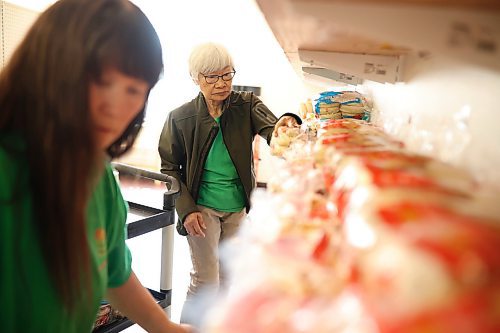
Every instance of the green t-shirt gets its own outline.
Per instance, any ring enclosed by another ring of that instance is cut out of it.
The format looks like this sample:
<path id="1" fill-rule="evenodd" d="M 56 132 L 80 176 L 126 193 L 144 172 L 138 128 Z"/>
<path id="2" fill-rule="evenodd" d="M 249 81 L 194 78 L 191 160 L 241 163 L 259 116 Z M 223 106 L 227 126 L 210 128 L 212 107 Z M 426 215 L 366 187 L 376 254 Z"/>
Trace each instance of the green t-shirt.
<path id="1" fill-rule="evenodd" d="M 212 145 L 205 162 L 204 169 L 200 186 L 197 204 L 220 211 L 227 212 L 240 212 L 245 206 L 245 192 L 237 171 L 229 154 L 226 146 L 223 140 L 222 132 L 220 129 Z M 215 120 L 219 123 L 219 117 Z"/>
<path id="2" fill-rule="evenodd" d="M 107 287 L 117 287 L 126 282 L 131 272 L 131 255 L 125 244 L 126 235 L 125 224 L 127 213 L 127 207 L 109 165 L 106 166 L 105 171 L 95 190 L 87 208 L 88 220 L 88 240 L 90 245 L 93 289 L 88 301 L 79 303 L 77 314 L 70 317 L 57 297 L 46 268 L 35 232 L 36 217 L 33 212 L 32 196 L 28 183 L 28 167 L 24 154 L 24 143 L 17 137 L 0 136 L 0 307 L 0 331 L 8 333 L 18 332 L 63 333 L 90 332 L 99 306 Z M 5 142 L 10 146 L 9 151 L 5 149 Z M 61 221 L 61 223 L 70 223 L 70 221 Z"/>

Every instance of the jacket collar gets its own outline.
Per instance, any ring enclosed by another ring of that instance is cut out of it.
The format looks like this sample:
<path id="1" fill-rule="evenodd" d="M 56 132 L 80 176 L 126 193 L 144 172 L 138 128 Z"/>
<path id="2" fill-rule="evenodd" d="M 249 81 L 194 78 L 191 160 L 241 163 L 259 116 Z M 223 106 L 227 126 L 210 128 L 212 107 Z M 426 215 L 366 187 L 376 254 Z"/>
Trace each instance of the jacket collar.
<path id="1" fill-rule="evenodd" d="M 215 121 L 214 120 L 211 116 L 208 111 L 208 108 L 204 97 L 201 91 L 199 93 L 197 97 L 194 101 L 195 109 L 198 110 L 199 119 L 203 122 L 206 123 L 212 123 Z"/>
<path id="2" fill-rule="evenodd" d="M 194 100 L 196 111 L 197 109 L 201 120 L 205 122 L 213 122 L 215 121 L 209 113 L 205 98 L 204 97 L 203 93 L 200 91 L 198 95 Z M 224 100 L 223 105 L 223 114 L 225 113 L 231 104 L 231 101 L 236 97 L 237 97 L 235 92 L 231 91 L 230 95 Z"/>

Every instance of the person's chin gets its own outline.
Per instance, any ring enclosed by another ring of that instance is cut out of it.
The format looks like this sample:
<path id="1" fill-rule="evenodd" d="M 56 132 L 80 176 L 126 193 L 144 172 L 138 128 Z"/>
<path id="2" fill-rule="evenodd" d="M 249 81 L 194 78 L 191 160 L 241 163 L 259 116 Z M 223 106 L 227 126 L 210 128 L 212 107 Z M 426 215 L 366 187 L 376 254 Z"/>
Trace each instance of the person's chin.
<path id="1" fill-rule="evenodd" d="M 115 142 L 117 138 L 116 136 L 109 134 L 108 135 L 104 135 L 98 136 L 97 141 L 98 147 L 104 150 L 105 150 Z"/>

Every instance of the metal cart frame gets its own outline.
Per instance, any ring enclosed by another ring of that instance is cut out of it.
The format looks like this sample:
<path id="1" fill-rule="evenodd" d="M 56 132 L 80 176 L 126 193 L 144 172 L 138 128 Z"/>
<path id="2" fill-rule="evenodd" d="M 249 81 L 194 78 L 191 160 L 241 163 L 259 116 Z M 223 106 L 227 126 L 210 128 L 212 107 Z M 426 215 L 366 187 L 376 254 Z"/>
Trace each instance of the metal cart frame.
<path id="1" fill-rule="evenodd" d="M 112 163 L 113 168 L 123 175 L 127 175 L 159 181 L 167 185 L 167 189 L 163 195 L 163 209 L 159 209 L 128 201 L 129 209 L 130 212 L 137 212 L 146 217 L 140 220 L 129 223 L 127 223 L 128 239 L 143 235 L 152 231 L 162 228 L 161 260 L 160 291 L 149 290 L 158 303 L 170 317 L 170 311 L 172 292 L 172 281 L 173 249 L 175 222 L 175 202 L 180 193 L 180 187 L 178 181 L 173 177 L 159 173 L 146 170 L 120 163 Z M 92 333 L 114 333 L 119 332 L 135 324 L 130 320 L 125 318 L 95 329 Z"/>

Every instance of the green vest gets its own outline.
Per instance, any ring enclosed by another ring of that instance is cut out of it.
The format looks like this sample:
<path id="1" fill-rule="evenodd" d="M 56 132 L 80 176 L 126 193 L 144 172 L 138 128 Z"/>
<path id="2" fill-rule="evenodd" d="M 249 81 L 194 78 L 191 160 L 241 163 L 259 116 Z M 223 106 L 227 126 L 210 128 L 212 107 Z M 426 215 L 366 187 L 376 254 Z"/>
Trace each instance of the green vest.
<path id="1" fill-rule="evenodd" d="M 218 133 L 211 147 L 204 165 L 204 169 L 200 186 L 197 204 L 224 212 L 240 212 L 245 206 L 245 192 L 239 176 L 227 149 L 223 139 L 222 131 L 219 129 Z M 216 122 L 219 123 L 221 119 L 215 118 Z"/>

